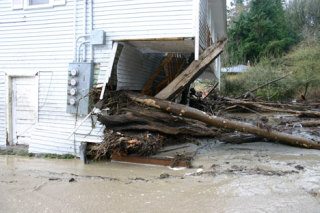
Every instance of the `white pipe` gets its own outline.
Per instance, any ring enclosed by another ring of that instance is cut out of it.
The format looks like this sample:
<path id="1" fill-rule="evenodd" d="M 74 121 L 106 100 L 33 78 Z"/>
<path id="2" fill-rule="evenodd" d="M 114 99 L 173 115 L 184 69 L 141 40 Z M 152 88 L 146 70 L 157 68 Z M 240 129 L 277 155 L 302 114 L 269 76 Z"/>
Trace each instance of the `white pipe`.
<path id="1" fill-rule="evenodd" d="M 80 58 L 80 54 L 81 48 L 84 44 L 84 48 L 86 47 L 85 44 L 90 43 L 90 41 L 85 41 L 81 42 L 78 48 L 78 52 L 77 50 L 78 55 L 76 59 L 76 62 L 81 62 Z M 83 61 L 84 63 L 85 59 L 84 57 L 82 61 Z"/>
<path id="2" fill-rule="evenodd" d="M 76 34 L 76 27 L 77 11 L 77 2 L 78 1 L 74 0 L 74 15 L 73 19 L 74 23 L 72 24 L 74 24 L 73 28 L 74 32 L 73 47 L 74 47 L 73 49 L 74 61 L 75 63 L 76 57 L 76 53 L 77 55 L 76 48 L 77 50 Z"/>
<path id="3" fill-rule="evenodd" d="M 79 41 L 81 38 L 85 38 L 91 35 L 86 34 L 88 35 L 80 35 L 80 36 L 76 38 L 75 42 L 74 53 L 74 62 L 77 62 L 77 45 Z"/>
<path id="4" fill-rule="evenodd" d="M 83 20 L 83 34 L 86 34 L 87 28 L 86 30 L 87 20 L 87 0 L 84 0 L 83 17 L 84 15 Z M 84 46 L 83 51 L 83 61 L 86 61 L 86 46 Z"/>
<path id="5" fill-rule="evenodd" d="M 70 139 L 71 136 L 75 134 L 75 133 L 83 124 L 92 114 L 93 113 L 93 109 L 81 122 L 78 126 L 76 126 L 70 134 L 67 139 Z"/>
<path id="6" fill-rule="evenodd" d="M 89 0 L 90 12 L 89 10 L 90 14 L 90 33 L 92 32 L 93 28 L 93 0 Z M 90 61 L 93 61 L 94 60 L 94 56 L 93 47 L 94 46 L 90 45 L 90 53 L 91 51 Z"/>

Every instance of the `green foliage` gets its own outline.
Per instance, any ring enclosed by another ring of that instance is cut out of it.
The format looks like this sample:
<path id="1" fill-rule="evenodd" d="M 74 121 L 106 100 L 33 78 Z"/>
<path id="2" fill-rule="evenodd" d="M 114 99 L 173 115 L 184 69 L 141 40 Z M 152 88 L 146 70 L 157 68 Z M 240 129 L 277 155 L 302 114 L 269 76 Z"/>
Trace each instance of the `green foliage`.
<path id="1" fill-rule="evenodd" d="M 292 73 L 284 79 L 258 90 L 256 94 L 260 98 L 268 100 L 286 100 L 298 97 L 302 94 L 308 97 L 308 99 L 315 98 L 319 98 L 320 90 L 320 42 L 313 42 L 302 42 L 293 50 L 287 55 L 281 58 L 276 58 L 271 60 L 267 58 L 262 58 L 256 66 L 250 68 L 248 72 L 235 76 L 231 77 L 227 75 L 223 75 L 222 88 L 224 95 L 233 96 L 238 96 L 265 83 L 281 77 L 288 73 Z"/>
<path id="2" fill-rule="evenodd" d="M 320 35 L 320 0 L 291 0 L 288 5 L 287 10 L 287 15 L 289 22 L 289 24 L 294 31 L 303 39 L 319 39 Z"/>
<path id="3" fill-rule="evenodd" d="M 281 56 L 284 52 L 288 50 L 290 45 L 294 43 L 295 39 L 292 32 L 290 32 L 286 19 L 284 10 L 282 5 L 283 5 L 281 0 L 271 0 L 267 1 L 257 0 L 251 0 L 249 9 L 241 13 L 238 18 L 234 20 L 228 30 L 228 36 L 229 40 L 227 48 L 230 64 L 246 63 L 248 60 L 253 61 L 259 61 L 259 59 L 265 56 Z"/>

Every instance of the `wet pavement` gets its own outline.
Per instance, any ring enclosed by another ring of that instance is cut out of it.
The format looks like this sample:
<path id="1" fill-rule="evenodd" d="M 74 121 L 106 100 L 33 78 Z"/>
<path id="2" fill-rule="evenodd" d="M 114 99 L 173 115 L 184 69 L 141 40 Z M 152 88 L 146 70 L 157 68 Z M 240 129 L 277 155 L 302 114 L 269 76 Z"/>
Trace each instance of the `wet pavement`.
<path id="1" fill-rule="evenodd" d="M 263 143 L 258 143 L 235 145 L 215 143 L 211 141 L 203 141 L 193 162 L 195 169 L 174 169 L 158 166 L 151 166 L 109 162 L 93 163 L 85 166 L 80 160 L 61 160 L 8 156 L 0 156 L 0 212 L 247 212 L 320 212 L 320 151 L 300 149 L 277 144 Z"/>

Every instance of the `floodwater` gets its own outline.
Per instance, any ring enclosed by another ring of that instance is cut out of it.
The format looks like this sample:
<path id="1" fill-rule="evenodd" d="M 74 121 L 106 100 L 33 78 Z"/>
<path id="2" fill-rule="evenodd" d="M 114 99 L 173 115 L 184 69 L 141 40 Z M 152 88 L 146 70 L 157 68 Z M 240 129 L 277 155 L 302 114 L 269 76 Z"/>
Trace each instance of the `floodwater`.
<path id="1" fill-rule="evenodd" d="M 0 156 L 0 212 L 247 212 L 320 212 L 320 151 L 300 149 L 276 144 L 258 143 L 235 145 L 215 143 L 211 141 L 203 141 L 195 158 L 194 164 L 196 168 L 175 170 L 166 167 L 104 162 L 85 165 L 79 160 L 57 160 L 19 157 L 13 156 Z M 161 173 L 170 175 L 161 175 L 166 178 L 160 178 Z"/>

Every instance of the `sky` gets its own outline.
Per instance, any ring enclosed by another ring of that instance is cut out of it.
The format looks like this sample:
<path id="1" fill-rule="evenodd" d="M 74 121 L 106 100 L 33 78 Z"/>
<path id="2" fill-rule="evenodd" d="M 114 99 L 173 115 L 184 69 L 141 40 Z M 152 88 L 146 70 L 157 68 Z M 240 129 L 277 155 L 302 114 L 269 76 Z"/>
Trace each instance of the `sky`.
<path id="1" fill-rule="evenodd" d="M 230 6 L 230 4 L 232 0 L 227 0 L 227 6 Z"/>

